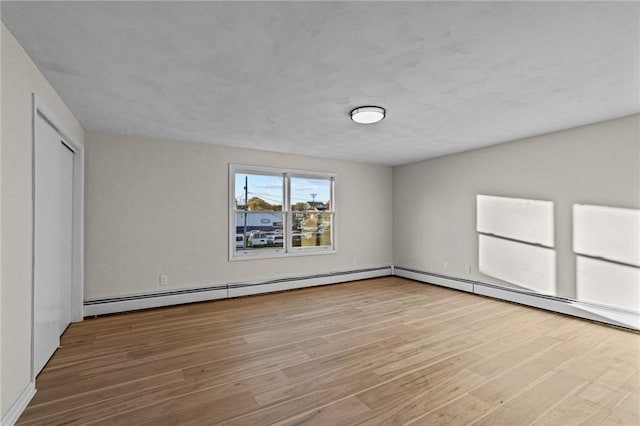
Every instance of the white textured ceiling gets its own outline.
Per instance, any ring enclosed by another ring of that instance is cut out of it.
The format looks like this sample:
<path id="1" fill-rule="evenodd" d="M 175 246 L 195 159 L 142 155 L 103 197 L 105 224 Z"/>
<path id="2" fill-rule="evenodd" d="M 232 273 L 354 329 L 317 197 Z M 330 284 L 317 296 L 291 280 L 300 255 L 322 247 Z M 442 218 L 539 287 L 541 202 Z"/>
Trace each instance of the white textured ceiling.
<path id="1" fill-rule="evenodd" d="M 640 3 L 512 2 L 45 2 L 1 2 L 1 18 L 87 130 L 192 141 L 396 165 L 640 112 L 639 79 Z M 380 105 L 387 109 L 387 118 L 378 124 L 363 126 L 349 121 L 349 111 L 359 105 Z"/>

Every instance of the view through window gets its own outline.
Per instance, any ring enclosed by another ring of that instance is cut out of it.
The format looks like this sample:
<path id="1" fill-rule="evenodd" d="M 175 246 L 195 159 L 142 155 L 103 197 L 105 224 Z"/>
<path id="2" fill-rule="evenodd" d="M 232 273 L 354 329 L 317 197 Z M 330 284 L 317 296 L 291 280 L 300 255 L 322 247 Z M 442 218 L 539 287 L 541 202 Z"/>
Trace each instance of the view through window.
<path id="1" fill-rule="evenodd" d="M 334 250 L 334 210 L 333 195 L 335 178 L 333 174 L 301 171 L 278 170 L 278 169 L 232 165 L 230 169 L 231 193 L 234 197 L 231 201 L 231 258 L 271 257 L 292 254 L 309 254 Z"/>

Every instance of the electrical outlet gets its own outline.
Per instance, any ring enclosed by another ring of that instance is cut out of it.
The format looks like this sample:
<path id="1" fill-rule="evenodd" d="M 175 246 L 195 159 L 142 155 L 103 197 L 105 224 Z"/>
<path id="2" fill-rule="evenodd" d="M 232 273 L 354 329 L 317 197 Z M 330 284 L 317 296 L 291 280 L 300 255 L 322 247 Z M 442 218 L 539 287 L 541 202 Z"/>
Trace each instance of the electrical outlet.
<path id="1" fill-rule="evenodd" d="M 168 276 L 166 275 L 160 275 L 159 279 L 159 283 L 161 287 L 163 287 L 167 286 L 168 282 Z"/>
<path id="2" fill-rule="evenodd" d="M 465 271 L 467 274 L 471 274 L 471 269 L 470 265 L 465 265 Z"/>

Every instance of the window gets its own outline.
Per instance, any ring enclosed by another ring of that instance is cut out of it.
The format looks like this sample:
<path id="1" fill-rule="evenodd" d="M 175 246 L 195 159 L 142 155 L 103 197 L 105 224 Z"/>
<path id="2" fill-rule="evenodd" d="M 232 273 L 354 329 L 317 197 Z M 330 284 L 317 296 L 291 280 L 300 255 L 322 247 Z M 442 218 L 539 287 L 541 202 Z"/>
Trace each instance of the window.
<path id="1" fill-rule="evenodd" d="M 335 215 L 334 196 L 335 174 L 325 173 L 277 169 L 253 166 L 230 165 L 230 260 L 328 253 L 335 253 Z"/>

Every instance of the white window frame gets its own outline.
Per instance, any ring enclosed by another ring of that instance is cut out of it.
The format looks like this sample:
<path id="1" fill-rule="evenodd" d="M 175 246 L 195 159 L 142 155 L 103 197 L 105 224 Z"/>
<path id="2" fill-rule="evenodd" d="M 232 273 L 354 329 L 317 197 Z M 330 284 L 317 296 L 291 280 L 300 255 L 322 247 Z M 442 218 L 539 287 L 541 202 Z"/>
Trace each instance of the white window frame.
<path id="1" fill-rule="evenodd" d="M 229 215 L 229 231 L 228 235 L 229 261 L 289 257 L 312 255 L 331 254 L 337 253 L 337 246 L 336 242 L 337 228 L 335 193 L 336 173 L 279 168 L 229 163 L 229 197 L 228 201 Z M 239 173 L 279 176 L 283 177 L 283 236 L 284 242 L 283 247 L 255 250 L 236 251 L 236 215 L 235 176 Z M 325 246 L 294 247 L 290 237 L 293 220 L 293 214 L 290 197 L 291 191 L 291 178 L 326 179 L 330 181 L 330 209 L 325 213 L 330 213 L 332 217 L 331 226 L 331 245 Z"/>

